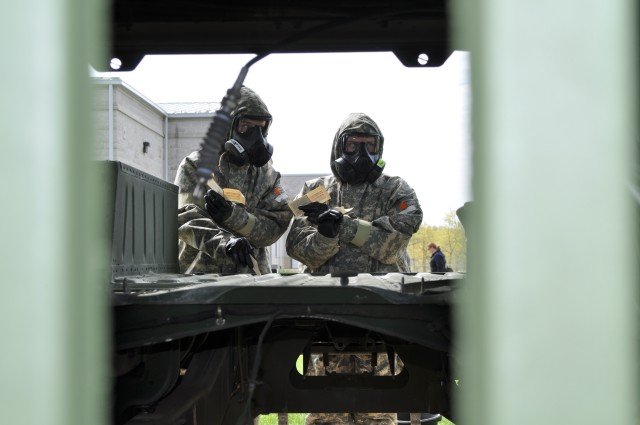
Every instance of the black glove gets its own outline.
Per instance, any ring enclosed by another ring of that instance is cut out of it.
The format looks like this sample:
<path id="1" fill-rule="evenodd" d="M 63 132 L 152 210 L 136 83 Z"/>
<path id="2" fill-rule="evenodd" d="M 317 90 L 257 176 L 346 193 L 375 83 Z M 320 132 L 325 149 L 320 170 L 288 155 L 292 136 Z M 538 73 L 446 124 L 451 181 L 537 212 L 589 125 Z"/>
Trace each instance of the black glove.
<path id="1" fill-rule="evenodd" d="M 318 227 L 318 232 L 324 236 L 330 238 L 334 238 L 338 235 L 339 231 L 339 227 L 343 220 L 343 214 L 335 209 L 329 209 L 319 215 L 317 219 Z"/>
<path id="2" fill-rule="evenodd" d="M 205 208 L 207 212 L 215 222 L 220 224 L 230 217 L 232 213 L 233 209 L 233 204 L 225 199 L 224 197 L 213 190 L 209 189 L 204 197 L 205 201 Z"/>
<path id="3" fill-rule="evenodd" d="M 250 257 L 254 252 L 254 248 L 246 238 L 242 237 L 238 238 L 233 237 L 225 244 L 225 254 L 231 258 L 238 265 L 244 267 L 252 267 L 253 265 Z"/>
<path id="4" fill-rule="evenodd" d="M 317 202 L 313 202 L 305 205 L 300 206 L 299 209 L 304 212 L 304 214 L 312 224 L 318 224 L 318 219 L 319 215 L 329 210 L 329 205 Z"/>

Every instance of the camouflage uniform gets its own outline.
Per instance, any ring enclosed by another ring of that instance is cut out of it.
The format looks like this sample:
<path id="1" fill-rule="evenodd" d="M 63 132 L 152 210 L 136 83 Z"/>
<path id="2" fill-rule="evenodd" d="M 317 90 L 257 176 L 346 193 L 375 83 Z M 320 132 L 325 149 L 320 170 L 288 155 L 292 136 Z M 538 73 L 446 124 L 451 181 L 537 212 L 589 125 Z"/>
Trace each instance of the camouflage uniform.
<path id="1" fill-rule="evenodd" d="M 339 234 L 337 238 L 326 237 L 317 232 L 317 227 L 309 222 L 305 216 L 295 218 L 286 242 L 287 252 L 291 257 L 305 264 L 307 271 L 326 273 L 345 271 L 372 272 L 406 272 L 410 271 L 408 262 L 404 253 L 411 237 L 418 229 L 422 221 L 422 212 L 415 192 L 402 178 L 382 175 L 372 183 L 351 184 L 343 182 L 336 176 L 335 170 L 333 175 L 307 181 L 298 197 L 321 185 L 325 187 L 331 197 L 330 206 L 335 207 L 353 208 L 348 214 L 344 215 Z M 333 162 L 343 154 L 338 140 L 343 132 L 366 125 L 381 133 L 374 121 L 364 114 L 351 114 L 343 123 L 334 138 L 331 161 L 333 171 Z"/>
<path id="2" fill-rule="evenodd" d="M 292 216 L 288 203 L 288 199 L 280 183 L 280 173 L 273 168 L 270 162 L 260 168 L 249 164 L 238 166 L 228 160 L 226 152 L 221 155 L 218 167 L 213 176 L 220 187 L 236 189 L 242 192 L 246 199 L 246 205 L 234 204 L 232 215 L 219 226 L 210 217 L 204 209 L 204 200 L 193 198 L 193 192 L 197 182 L 196 172 L 199 154 L 197 150 L 182 160 L 177 172 L 175 183 L 179 188 L 178 232 L 179 240 L 179 262 L 181 272 L 186 273 L 202 272 L 207 273 L 251 273 L 250 269 L 237 266 L 233 260 L 225 254 L 224 249 L 227 242 L 231 237 L 246 237 L 256 249 L 255 255 L 261 273 L 270 273 L 271 270 L 267 247 L 277 241 L 286 230 Z M 238 108 L 234 111 L 233 116 L 245 115 L 271 117 L 266 106 L 254 92 L 243 86 Z"/>
<path id="3" fill-rule="evenodd" d="M 371 359 L 371 354 L 355 353 L 348 354 L 343 353 L 335 355 L 331 353 L 328 357 L 328 363 L 325 369 L 323 362 L 323 357 L 319 355 L 313 355 L 310 360 L 310 365 L 308 374 L 314 376 L 319 376 L 327 374 L 353 373 L 370 374 L 381 376 L 387 376 L 392 375 L 389 366 L 388 357 L 386 353 L 378 353 L 377 364 L 374 369 Z M 366 425 L 373 424 L 388 425 L 396 423 L 396 414 L 386 413 L 316 413 L 307 415 L 305 425 L 344 424 L 355 425 Z M 396 365 L 396 375 L 402 370 L 402 363 Z"/>
<path id="4" fill-rule="evenodd" d="M 374 181 L 356 184 L 344 182 L 339 178 L 334 165 L 335 159 L 342 157 L 341 135 L 348 131 L 381 133 L 376 123 L 365 114 L 350 114 L 342 124 L 334 137 L 331 159 L 333 175 L 311 180 L 305 184 L 298 198 L 322 184 L 331 196 L 330 206 L 353 209 L 343 217 L 338 236 L 334 238 L 325 237 L 317 231 L 317 226 L 309 222 L 306 216 L 295 218 L 286 242 L 287 254 L 305 264 L 307 272 L 330 273 L 347 271 L 368 272 L 410 272 L 405 252 L 411 236 L 419 229 L 423 216 L 415 191 L 401 178 L 383 174 Z M 324 413 L 307 415 L 306 425 L 335 424 L 393 424 L 397 423 L 396 414 L 388 413 Z M 326 372 L 350 370 L 360 373 L 371 373 L 371 354 L 340 354 L 330 356 Z M 387 357 L 379 354 L 379 361 L 375 374 L 390 375 Z M 312 356 L 313 363 L 309 374 L 323 374 L 325 369 L 320 356 Z M 397 371 L 403 366 L 398 362 Z M 380 155 L 383 148 L 381 140 Z"/>

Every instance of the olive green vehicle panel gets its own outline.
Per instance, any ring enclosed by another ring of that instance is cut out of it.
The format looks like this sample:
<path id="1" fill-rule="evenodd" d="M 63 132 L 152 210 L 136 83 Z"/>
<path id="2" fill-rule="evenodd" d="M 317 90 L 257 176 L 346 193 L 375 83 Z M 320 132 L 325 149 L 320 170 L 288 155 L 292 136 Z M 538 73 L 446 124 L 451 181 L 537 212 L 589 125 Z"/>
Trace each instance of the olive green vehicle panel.
<path id="1" fill-rule="evenodd" d="M 449 6 L 447 0 L 370 0 L 365 2 L 358 0 L 325 0 L 321 2 L 237 1 L 190 1 L 185 8 L 184 3 L 169 0 L 113 0 L 111 4 L 111 52 L 109 58 L 118 57 L 122 63 L 121 71 L 133 70 L 146 54 L 212 54 L 280 52 L 367 52 L 392 51 L 405 66 L 422 66 L 417 59 L 420 54 L 428 55 L 427 66 L 441 66 L 451 53 Z M 97 69 L 108 70 L 108 63 L 95 64 Z"/>
<path id="2" fill-rule="evenodd" d="M 392 274 L 377 276 L 362 274 L 349 278 L 351 282 L 346 286 L 341 285 L 340 277 L 301 275 L 283 276 L 275 274 L 261 276 L 235 275 L 230 276 L 210 275 L 191 276 L 179 275 L 142 276 L 120 279 L 113 285 L 119 289 L 112 297 L 117 313 L 116 341 L 117 348 L 126 348 L 164 341 L 168 338 L 176 338 L 241 326 L 245 324 L 263 322 L 270 316 L 281 318 L 319 318 L 341 322 L 376 330 L 446 352 L 450 345 L 447 338 L 434 330 L 433 322 L 440 320 L 444 310 L 448 309 L 456 283 L 462 278 L 458 273 L 444 276 L 425 274 L 412 275 Z"/>
<path id="3" fill-rule="evenodd" d="M 284 276 L 275 274 L 266 276 L 170 275 L 128 278 L 114 283 L 118 288 L 114 293 L 114 340 L 118 362 L 123 369 L 117 380 L 121 389 L 116 394 L 116 402 L 124 406 L 116 408 L 116 423 L 176 423 L 175 409 L 183 409 L 183 419 L 206 409 L 217 410 L 200 418 L 215 424 L 234 424 L 247 412 L 252 415 L 280 412 L 374 411 L 437 412 L 451 417 L 451 393 L 454 387 L 451 375 L 451 305 L 456 286 L 462 282 L 459 276 L 415 276 L 396 274 L 377 276 L 362 274 L 349 278 L 354 281 L 343 287 L 340 277 L 300 275 Z M 309 376 L 296 370 L 296 359 L 302 355 L 306 370 L 312 355 L 350 352 L 385 353 L 392 358 L 397 354 L 403 363 L 394 376 L 352 375 Z M 170 383 L 151 395 L 146 402 L 137 401 L 142 388 L 148 388 L 138 379 L 141 369 L 152 382 Z M 179 376 L 186 371 L 185 377 L 195 380 L 194 388 L 208 387 L 226 382 L 228 386 L 202 393 L 188 387 L 187 381 Z M 199 364 L 219 355 L 225 359 L 218 367 L 201 371 Z M 173 396 L 177 390 L 188 394 L 188 401 Z M 145 410 L 147 405 L 153 406 L 151 414 Z"/>
<path id="4" fill-rule="evenodd" d="M 112 241 L 111 252 L 111 275 L 113 279 L 123 276 L 147 273 L 165 273 L 178 272 L 177 224 L 176 219 L 178 188 L 174 185 L 121 162 L 107 161 L 98 165 L 104 168 L 105 181 L 109 183 L 109 191 L 111 195 L 112 215 L 108 221 L 111 226 Z"/>

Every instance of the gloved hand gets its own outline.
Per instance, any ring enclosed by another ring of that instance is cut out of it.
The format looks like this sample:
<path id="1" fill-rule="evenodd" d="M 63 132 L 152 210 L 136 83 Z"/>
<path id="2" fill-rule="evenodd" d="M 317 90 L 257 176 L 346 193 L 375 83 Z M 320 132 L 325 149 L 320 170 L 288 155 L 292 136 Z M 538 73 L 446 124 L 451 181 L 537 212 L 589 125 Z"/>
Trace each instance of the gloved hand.
<path id="1" fill-rule="evenodd" d="M 244 267 L 252 267 L 252 262 L 250 256 L 254 254 L 254 248 L 246 238 L 242 237 L 238 238 L 233 237 L 225 244 L 225 254 L 234 260 L 237 265 Z"/>
<path id="2" fill-rule="evenodd" d="M 230 217 L 232 213 L 233 209 L 233 204 L 225 199 L 224 197 L 213 190 L 209 189 L 204 197 L 205 201 L 205 208 L 207 212 L 215 222 L 220 224 Z"/>
<path id="3" fill-rule="evenodd" d="M 318 224 L 318 219 L 319 215 L 329 210 L 329 205 L 317 202 L 313 202 L 308 204 L 300 206 L 299 209 L 304 212 L 304 215 L 308 217 L 309 222 L 314 224 Z"/>
<path id="4" fill-rule="evenodd" d="M 338 235 L 339 231 L 339 227 L 343 220 L 343 214 L 335 209 L 329 209 L 319 215 L 317 219 L 318 231 L 321 234 L 326 237 L 334 238 Z"/>

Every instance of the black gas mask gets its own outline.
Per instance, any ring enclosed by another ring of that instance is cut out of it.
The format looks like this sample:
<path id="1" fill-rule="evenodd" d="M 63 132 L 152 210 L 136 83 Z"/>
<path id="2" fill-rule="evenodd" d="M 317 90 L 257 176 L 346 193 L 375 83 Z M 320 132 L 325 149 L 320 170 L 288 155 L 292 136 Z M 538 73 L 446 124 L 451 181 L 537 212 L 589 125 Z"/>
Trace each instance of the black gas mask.
<path id="1" fill-rule="evenodd" d="M 232 132 L 232 138 L 225 143 L 225 151 L 229 153 L 230 160 L 236 165 L 241 166 L 249 163 L 257 167 L 260 167 L 268 163 L 272 156 L 273 152 L 273 147 L 266 141 L 266 135 L 270 121 L 264 126 L 253 125 L 245 126 L 234 124 L 234 128 Z"/>
<path id="2" fill-rule="evenodd" d="M 335 168 L 339 177 L 344 181 L 348 183 L 357 183 L 372 182 L 379 178 L 384 168 L 385 163 L 380 157 L 382 137 L 377 134 L 355 133 L 346 133 L 341 135 L 339 141 L 342 153 L 341 157 L 335 160 Z"/>

